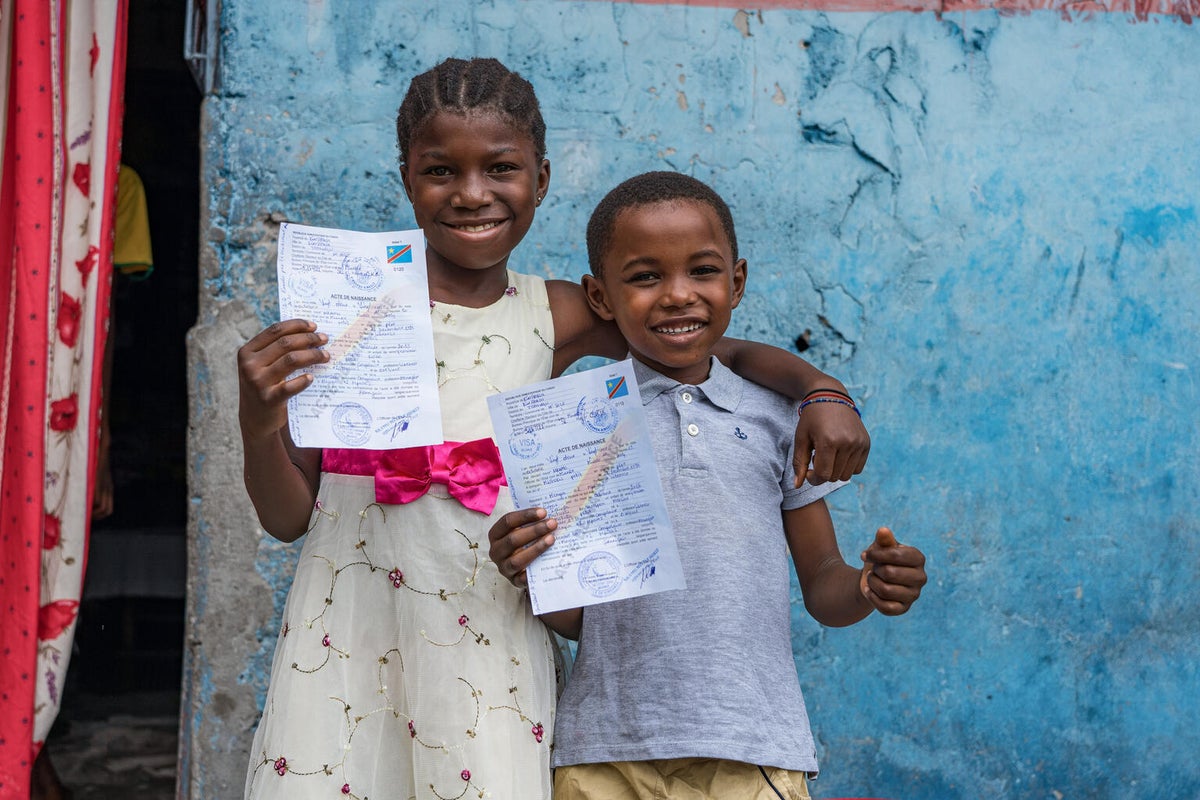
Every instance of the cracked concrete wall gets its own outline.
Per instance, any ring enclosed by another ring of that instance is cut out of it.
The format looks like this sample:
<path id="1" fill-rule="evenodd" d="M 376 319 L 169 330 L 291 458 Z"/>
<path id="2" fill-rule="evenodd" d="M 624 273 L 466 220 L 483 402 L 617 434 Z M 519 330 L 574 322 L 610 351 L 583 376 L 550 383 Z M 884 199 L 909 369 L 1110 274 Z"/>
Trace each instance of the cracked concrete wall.
<path id="1" fill-rule="evenodd" d="M 860 400 L 875 444 L 866 474 L 831 499 L 844 552 L 853 559 L 883 522 L 928 553 L 931 582 L 915 611 L 901 620 L 874 618 L 847 630 L 822 630 L 795 603 L 794 648 L 824 766 L 818 794 L 868 794 L 913 800 L 955 797 L 1197 796 L 1198 616 L 1195 601 L 1200 483 L 1196 469 L 1200 271 L 1196 270 L 1200 36 L 1185 15 L 1133 20 L 1123 14 L 853 13 L 542 0 L 421 4 L 223 1 L 219 90 L 204 103 L 201 318 L 191 337 L 191 568 L 181 767 L 182 797 L 238 797 L 289 578 L 299 550 L 264 537 L 241 487 L 234 350 L 275 315 L 274 242 L 279 219 L 367 230 L 413 226 L 394 163 L 393 115 L 410 77 L 449 55 L 495 55 L 531 79 L 544 106 L 553 171 L 551 191 L 513 265 L 540 275 L 575 278 L 587 267 L 581 232 L 599 195 L 626 176 L 649 169 L 680 169 L 712 183 L 730 201 L 750 268 L 748 294 L 731 332 L 787 347 L 808 330 L 807 358 L 843 379 Z"/>

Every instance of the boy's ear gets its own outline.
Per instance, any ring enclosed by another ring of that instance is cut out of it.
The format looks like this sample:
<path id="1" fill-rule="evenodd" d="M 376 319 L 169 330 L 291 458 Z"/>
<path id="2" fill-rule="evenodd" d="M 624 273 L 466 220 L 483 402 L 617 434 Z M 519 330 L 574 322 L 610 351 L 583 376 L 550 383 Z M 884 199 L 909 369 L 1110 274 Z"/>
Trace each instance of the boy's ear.
<path id="1" fill-rule="evenodd" d="M 538 178 L 538 188 L 537 195 L 543 198 L 547 195 L 550 183 L 551 169 L 550 161 L 543 158 L 539 169 Z"/>
<path id="2" fill-rule="evenodd" d="M 609 305 L 606 291 L 603 282 L 592 275 L 588 274 L 582 277 L 582 285 L 589 305 L 598 316 L 607 321 L 612 321 L 615 317 Z"/>
<path id="3" fill-rule="evenodd" d="M 731 308 L 736 308 L 739 304 L 744 294 L 747 278 L 748 265 L 746 259 L 738 259 L 734 266 L 732 278 L 733 282 L 733 288 Z"/>

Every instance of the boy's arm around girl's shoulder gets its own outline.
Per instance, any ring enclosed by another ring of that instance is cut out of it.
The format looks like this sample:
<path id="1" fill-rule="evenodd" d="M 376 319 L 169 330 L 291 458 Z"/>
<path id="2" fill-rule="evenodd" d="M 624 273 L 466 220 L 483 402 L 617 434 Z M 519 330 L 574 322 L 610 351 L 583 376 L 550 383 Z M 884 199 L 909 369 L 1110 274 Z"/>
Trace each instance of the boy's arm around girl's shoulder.
<path id="1" fill-rule="evenodd" d="M 889 616 L 904 614 L 918 598 L 927 580 L 924 554 L 915 547 L 899 544 L 888 528 L 879 528 L 875 540 L 861 555 L 864 565 L 860 570 L 846 564 L 838 547 L 834 527 L 825 502 L 819 500 L 804 507 L 783 511 L 785 532 L 807 610 L 816 621 L 829 627 L 842 627 L 856 623 L 875 610 Z"/>
<path id="2" fill-rule="evenodd" d="M 272 324 L 248 341 L 237 353 L 239 381 L 239 420 L 244 452 L 244 482 L 263 528 L 274 537 L 286 542 L 294 541 L 306 532 L 320 479 L 320 449 L 295 447 L 288 432 L 287 400 L 309 386 L 313 378 L 307 374 L 287 379 L 295 370 L 326 361 L 329 356 L 320 348 L 328 338 L 315 330 L 316 326 L 306 320 L 288 320 Z"/>

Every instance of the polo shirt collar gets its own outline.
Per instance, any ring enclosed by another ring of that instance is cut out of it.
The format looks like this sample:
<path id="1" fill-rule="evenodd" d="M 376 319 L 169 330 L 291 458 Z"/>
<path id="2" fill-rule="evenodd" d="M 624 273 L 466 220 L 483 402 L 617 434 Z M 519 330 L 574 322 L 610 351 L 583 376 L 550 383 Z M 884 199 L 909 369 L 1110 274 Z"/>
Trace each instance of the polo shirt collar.
<path id="1" fill-rule="evenodd" d="M 710 356 L 710 373 L 708 379 L 696 388 L 715 405 L 727 411 L 735 412 L 741 399 L 743 390 L 742 379 L 726 367 L 714 356 Z M 629 354 L 644 406 L 660 394 L 670 391 L 682 384 L 650 368 Z"/>

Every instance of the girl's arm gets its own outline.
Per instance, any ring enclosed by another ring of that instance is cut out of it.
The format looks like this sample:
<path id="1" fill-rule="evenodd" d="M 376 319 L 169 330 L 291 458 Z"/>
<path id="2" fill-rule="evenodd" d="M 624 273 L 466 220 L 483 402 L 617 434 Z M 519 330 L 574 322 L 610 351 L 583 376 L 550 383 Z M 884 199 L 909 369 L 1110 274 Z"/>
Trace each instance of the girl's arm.
<path id="1" fill-rule="evenodd" d="M 857 413 L 849 406 L 831 402 L 820 402 L 807 406 L 797 422 L 795 445 L 795 469 L 798 486 L 806 478 L 814 484 L 830 480 L 848 480 L 863 470 L 870 448 L 870 438 Z M 614 323 L 602 319 L 592 311 L 581 285 L 563 280 L 551 280 L 546 283 L 554 324 L 554 348 L 553 376 L 557 376 L 577 360 L 588 355 L 617 359 L 625 357 L 629 348 Z M 713 350 L 719 359 L 739 376 L 800 401 L 816 389 L 834 389 L 844 394 L 845 388 L 841 382 L 823 373 L 795 354 L 769 345 L 724 337 Z"/>
<path id="2" fill-rule="evenodd" d="M 288 399 L 310 385 L 312 377 L 304 374 L 288 381 L 287 376 L 297 369 L 326 361 L 329 356 L 319 348 L 328 338 L 315 331 L 315 325 L 304 320 L 291 320 L 271 325 L 238 350 L 239 394 L 239 419 L 244 451 L 244 482 L 263 528 L 274 537 L 285 542 L 294 541 L 306 532 L 320 480 L 320 449 L 295 447 L 288 432 L 286 404 Z"/>
<path id="3" fill-rule="evenodd" d="M 870 449 L 870 437 L 855 408 L 838 402 L 815 402 L 807 405 L 798 420 L 795 437 L 794 463 L 797 487 L 806 479 L 814 484 L 832 480 L 848 480 L 863 471 Z M 846 390 L 843 384 L 789 351 L 761 343 L 724 337 L 714 349 L 714 354 L 734 372 L 743 378 L 800 401 L 818 389 L 832 389 L 844 395 Z"/>

